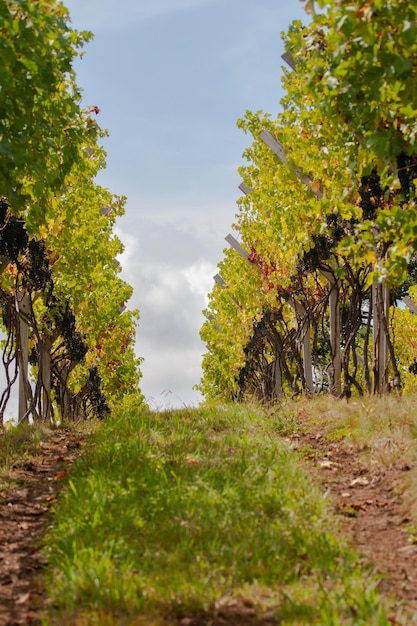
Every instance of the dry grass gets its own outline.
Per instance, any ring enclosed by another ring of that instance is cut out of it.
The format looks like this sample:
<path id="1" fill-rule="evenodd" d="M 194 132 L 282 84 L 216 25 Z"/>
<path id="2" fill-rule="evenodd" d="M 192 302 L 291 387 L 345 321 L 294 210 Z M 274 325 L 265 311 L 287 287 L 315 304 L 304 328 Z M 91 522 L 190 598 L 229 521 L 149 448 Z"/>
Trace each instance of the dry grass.
<path id="1" fill-rule="evenodd" d="M 410 532 L 417 537 L 417 394 L 398 397 L 394 396 L 353 398 L 349 401 L 336 399 L 326 396 L 311 399 L 302 398 L 284 403 L 278 411 L 282 417 L 284 429 L 292 432 L 298 430 L 313 431 L 335 440 L 339 439 L 351 446 L 352 454 L 359 455 L 363 463 L 381 467 L 406 468 L 407 472 L 400 472 L 397 490 L 402 496 L 404 503 L 404 509 L 410 519 Z"/>
<path id="2" fill-rule="evenodd" d="M 284 429 L 292 430 L 301 429 L 318 431 L 332 439 L 344 439 L 354 445 L 357 450 L 367 456 L 368 461 L 386 465 L 405 463 L 411 464 L 417 461 L 417 395 L 398 398 L 393 396 L 356 398 L 349 401 L 336 399 L 326 396 L 311 399 L 303 398 L 283 404 L 278 411 L 282 417 Z"/>

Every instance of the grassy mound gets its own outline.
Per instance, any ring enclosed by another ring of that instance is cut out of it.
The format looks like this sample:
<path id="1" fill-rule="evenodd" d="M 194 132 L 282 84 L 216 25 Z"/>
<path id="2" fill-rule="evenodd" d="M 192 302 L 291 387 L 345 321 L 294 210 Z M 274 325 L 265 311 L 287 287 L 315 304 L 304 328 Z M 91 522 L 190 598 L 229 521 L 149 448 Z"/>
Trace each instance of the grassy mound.
<path id="1" fill-rule="evenodd" d="M 220 613 L 227 620 L 227 607 L 250 608 L 239 621 L 235 615 L 233 624 L 388 624 L 375 590 L 375 580 L 339 537 L 327 501 L 310 480 L 299 460 L 280 436 L 282 426 L 278 416 L 267 415 L 257 407 L 229 405 L 156 413 L 147 412 L 126 414 L 108 421 L 95 437 L 86 454 L 76 464 L 67 489 L 60 498 L 48 540 L 47 554 L 51 567 L 49 589 L 58 623 L 77 624 L 171 624 L 200 616 L 202 623 L 215 624 Z"/>

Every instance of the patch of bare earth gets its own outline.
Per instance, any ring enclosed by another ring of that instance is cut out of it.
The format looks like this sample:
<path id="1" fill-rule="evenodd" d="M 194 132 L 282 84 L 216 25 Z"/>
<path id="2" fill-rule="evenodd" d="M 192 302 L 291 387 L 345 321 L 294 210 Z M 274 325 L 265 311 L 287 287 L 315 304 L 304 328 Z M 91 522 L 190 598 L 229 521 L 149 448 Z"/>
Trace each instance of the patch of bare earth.
<path id="1" fill-rule="evenodd" d="M 263 611 L 261 615 L 251 598 L 238 597 L 225 601 L 214 609 L 203 616 L 197 617 L 184 617 L 177 622 L 181 626 L 276 626 L 279 622 L 273 615 L 269 615 Z"/>
<path id="2" fill-rule="evenodd" d="M 50 510 L 53 505 L 56 493 L 64 479 L 68 468 L 79 453 L 84 436 L 72 432 L 54 431 L 46 442 L 41 443 L 41 452 L 27 460 L 18 461 L 10 473 L 11 483 L 0 492 L 0 626 L 37 625 L 41 623 L 40 612 L 43 606 L 44 591 L 40 574 L 47 564 L 45 557 L 40 553 L 41 540 L 50 518 Z"/>
<path id="3" fill-rule="evenodd" d="M 351 541 L 353 548 L 362 554 L 368 562 L 375 566 L 376 573 L 382 576 L 379 586 L 380 593 L 394 598 L 395 609 L 390 617 L 393 624 L 417 624 L 417 544 L 412 542 L 407 528 L 411 523 L 408 507 L 402 496 L 406 474 L 415 470 L 409 465 L 402 462 L 400 457 L 389 465 L 368 463 L 357 447 L 344 441 L 332 441 L 319 434 L 298 432 L 290 436 L 292 447 L 299 449 L 307 459 L 311 461 L 322 485 L 329 493 L 343 530 Z"/>

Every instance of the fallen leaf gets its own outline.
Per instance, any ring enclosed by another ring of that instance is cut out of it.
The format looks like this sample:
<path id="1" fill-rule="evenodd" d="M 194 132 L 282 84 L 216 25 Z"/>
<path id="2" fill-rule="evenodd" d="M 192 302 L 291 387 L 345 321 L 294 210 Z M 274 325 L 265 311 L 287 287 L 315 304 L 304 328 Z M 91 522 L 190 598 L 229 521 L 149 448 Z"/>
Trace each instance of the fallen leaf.
<path id="1" fill-rule="evenodd" d="M 417 547 L 415 544 L 411 544 L 398 549 L 398 552 L 403 553 L 409 555 L 413 555 L 413 554 L 417 553 Z"/>
<path id="2" fill-rule="evenodd" d="M 36 505 L 29 511 L 30 515 L 35 516 L 39 516 L 47 512 L 48 510 L 47 508 L 43 506 Z"/>
<path id="3" fill-rule="evenodd" d="M 366 510 L 366 506 L 365 503 L 352 503 L 351 505 L 353 509 L 358 510 L 364 511 Z"/>
<path id="4" fill-rule="evenodd" d="M 333 469 L 334 465 L 334 464 L 332 461 L 327 460 L 319 462 L 319 466 L 324 469 Z"/>
<path id="5" fill-rule="evenodd" d="M 30 598 L 30 594 L 28 591 L 27 593 L 21 594 L 17 598 L 15 603 L 18 605 L 20 605 L 24 604 L 28 602 Z"/>
<path id="6" fill-rule="evenodd" d="M 58 480 L 66 476 L 67 472 L 66 470 L 63 470 L 59 472 L 54 476 L 54 480 Z"/>
<path id="7" fill-rule="evenodd" d="M 364 486 L 369 485 L 369 480 L 365 477 L 359 477 L 351 481 L 350 485 L 351 487 L 356 486 Z"/>

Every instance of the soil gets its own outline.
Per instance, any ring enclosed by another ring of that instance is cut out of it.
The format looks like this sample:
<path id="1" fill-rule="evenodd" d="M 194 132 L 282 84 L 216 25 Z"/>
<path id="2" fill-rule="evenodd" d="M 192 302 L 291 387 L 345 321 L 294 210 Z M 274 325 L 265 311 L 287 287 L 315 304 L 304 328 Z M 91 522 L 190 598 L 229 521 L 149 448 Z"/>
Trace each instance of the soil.
<path id="1" fill-rule="evenodd" d="M 353 446 L 344 441 L 331 441 L 319 434 L 310 432 L 297 432 L 290 437 L 291 446 L 299 450 L 311 463 L 312 470 L 329 494 L 344 533 L 350 538 L 352 545 L 383 577 L 379 585 L 380 592 L 396 599 L 391 619 L 392 624 L 417 623 L 417 544 L 411 542 L 407 529 L 410 519 L 400 486 L 406 473 L 415 469 L 406 464 L 375 465 L 367 463 Z M 41 575 L 49 564 L 40 550 L 43 535 L 49 522 L 57 490 L 65 483 L 65 478 L 73 462 L 81 452 L 85 437 L 79 434 L 60 430 L 54 432 L 42 446 L 40 453 L 15 465 L 12 474 L 13 481 L 0 494 L 0 626 L 41 625 L 41 613 L 46 601 Z M 260 623 L 250 599 L 234 598 L 208 617 L 183 617 L 178 623 L 182 626 L 200 626 L 209 623 L 215 626 L 230 625 L 249 626 L 253 625 L 271 626 L 277 622 L 271 617 L 264 616 Z"/>
<path id="2" fill-rule="evenodd" d="M 64 481 L 69 467 L 80 453 L 84 437 L 76 433 L 60 430 L 53 432 L 46 442 L 40 443 L 41 448 L 39 453 L 16 463 L 10 473 L 9 485 L 0 492 L 0 626 L 37 625 L 41 623 L 40 612 L 44 607 L 44 591 L 40 574 L 47 565 L 47 560 L 40 550 L 42 537 L 49 522 L 56 492 Z"/>
<path id="3" fill-rule="evenodd" d="M 363 555 L 365 561 L 373 566 L 373 572 L 382 576 L 378 586 L 380 593 L 392 598 L 394 609 L 389 618 L 393 624 L 417 624 L 417 543 L 409 531 L 411 524 L 411 504 L 404 496 L 408 475 L 413 477 L 417 468 L 401 460 L 401 454 L 393 455 L 394 461 L 390 463 L 376 463 L 369 460 L 358 447 L 343 441 L 332 441 L 317 433 L 295 433 L 290 438 L 292 447 L 304 452 L 304 457 L 310 460 L 322 486 L 329 494 L 344 535 L 349 539 L 353 549 Z"/>

